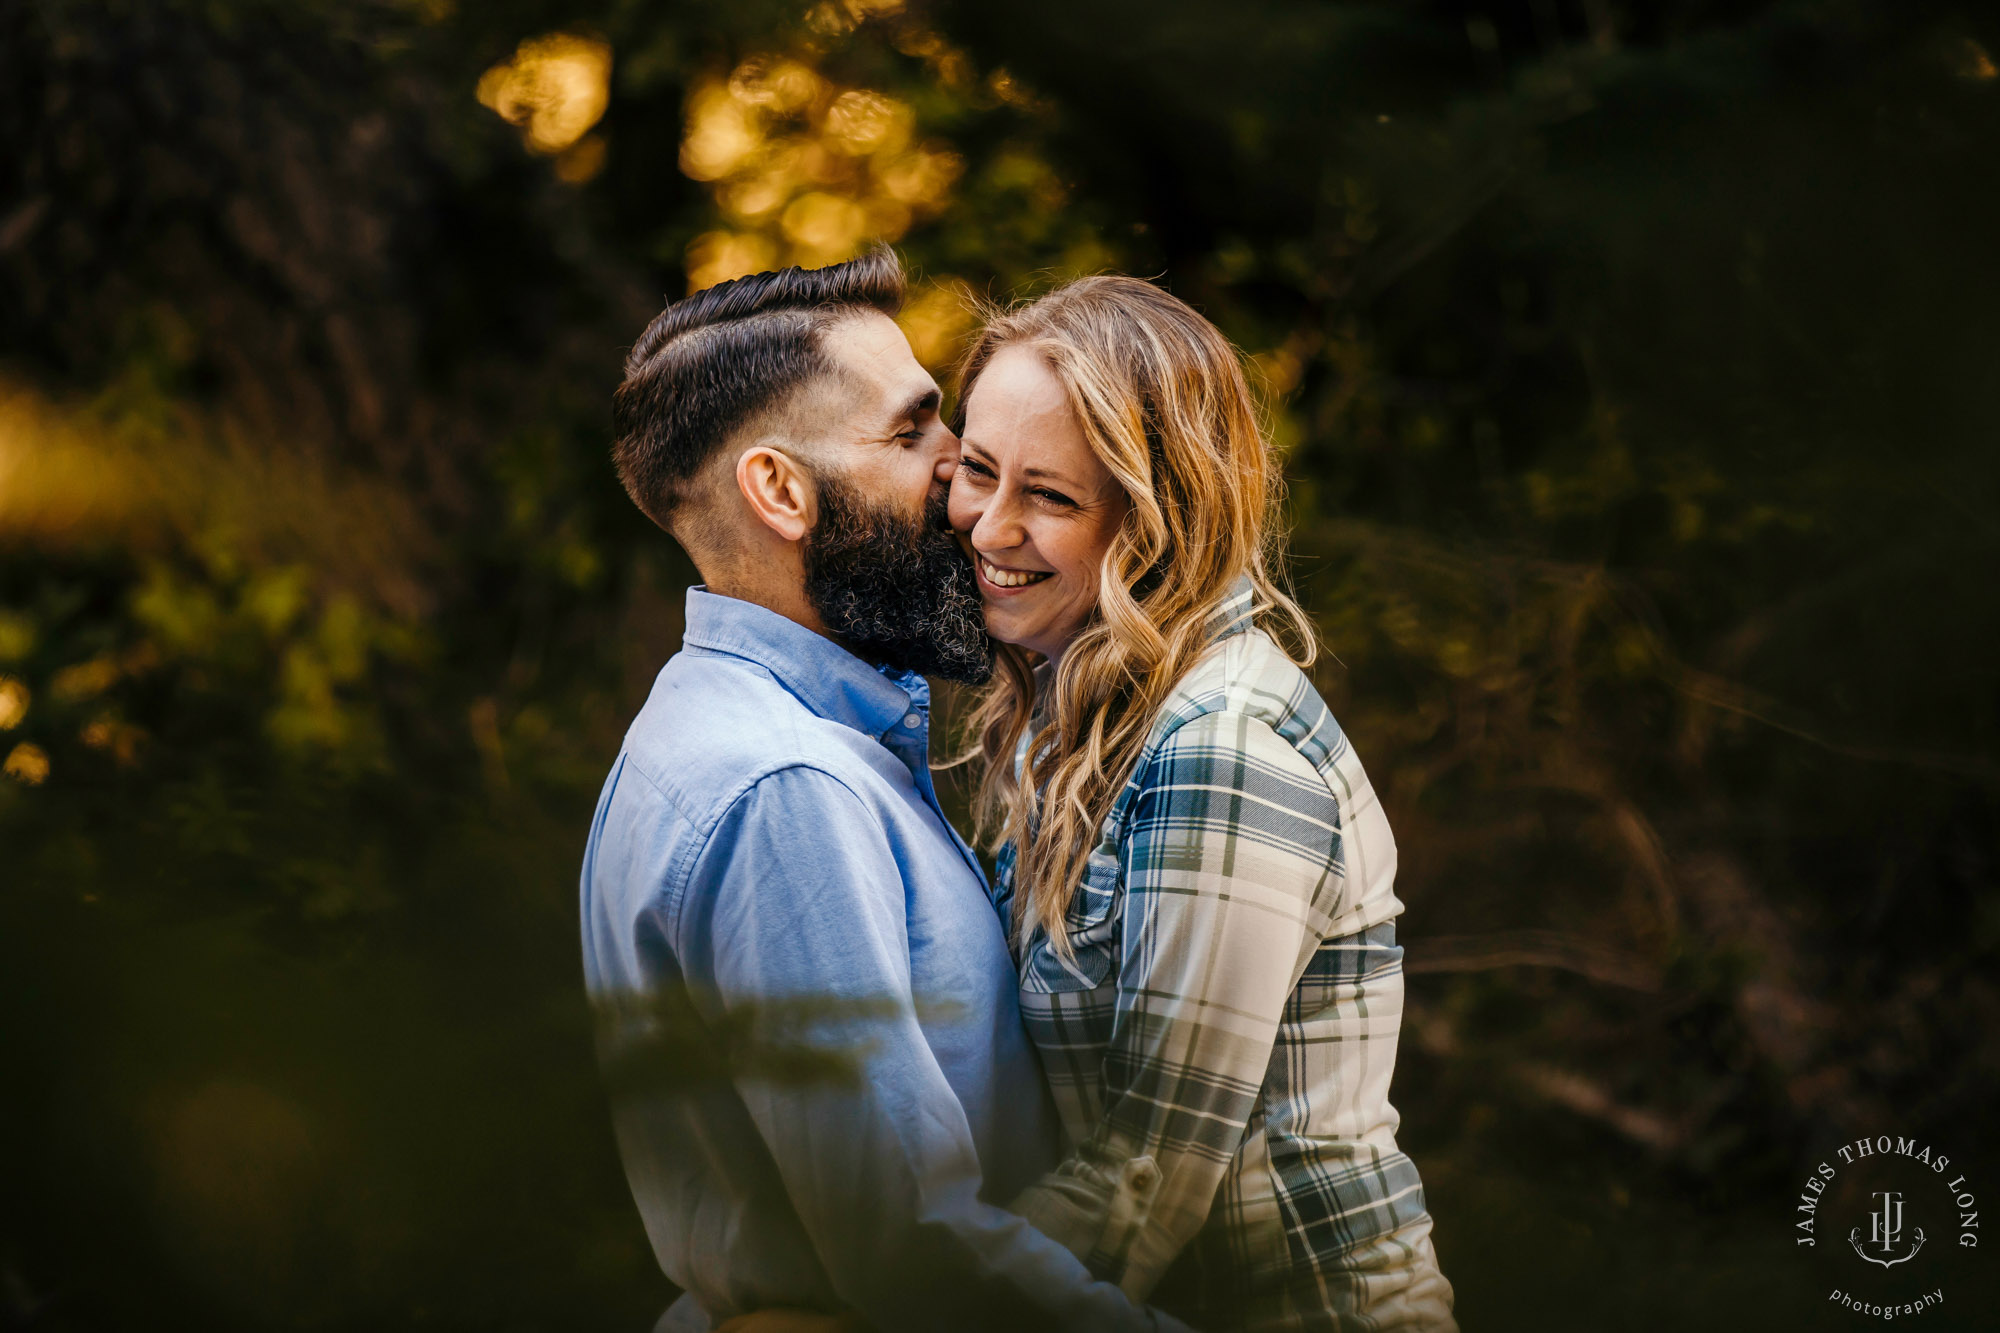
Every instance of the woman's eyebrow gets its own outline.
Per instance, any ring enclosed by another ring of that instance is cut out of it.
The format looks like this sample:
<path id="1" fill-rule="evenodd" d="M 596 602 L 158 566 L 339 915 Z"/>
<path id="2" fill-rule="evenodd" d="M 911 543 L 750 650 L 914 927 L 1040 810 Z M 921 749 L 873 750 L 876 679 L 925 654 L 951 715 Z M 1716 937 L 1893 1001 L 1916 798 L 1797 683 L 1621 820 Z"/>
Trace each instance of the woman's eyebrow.
<path id="1" fill-rule="evenodd" d="M 1064 486 L 1074 486 L 1061 472 L 1035 466 L 1021 468 L 1021 476 L 1033 480 L 1052 481 Z M 976 442 L 961 436 L 961 454 L 976 455 L 980 460 L 990 463 L 992 459 L 991 452 Z"/>

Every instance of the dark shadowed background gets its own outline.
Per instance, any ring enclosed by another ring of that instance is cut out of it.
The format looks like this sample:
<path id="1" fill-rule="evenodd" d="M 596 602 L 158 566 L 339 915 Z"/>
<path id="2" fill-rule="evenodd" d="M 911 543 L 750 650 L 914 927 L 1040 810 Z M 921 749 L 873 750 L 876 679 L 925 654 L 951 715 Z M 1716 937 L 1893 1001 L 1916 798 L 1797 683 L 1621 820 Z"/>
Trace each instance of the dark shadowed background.
<path id="1" fill-rule="evenodd" d="M 573 886 L 592 801 L 625 724 L 678 639 L 687 560 L 624 501 L 607 464 L 607 404 L 623 352 L 665 295 L 776 263 L 835 261 L 887 237 L 918 275 L 905 326 L 941 374 L 967 328 L 964 293 L 1021 294 L 1107 267 L 1154 277 L 1207 312 L 1252 358 L 1287 459 L 1296 584 L 1330 646 L 1316 676 L 1386 797 L 1402 851 L 1411 997 L 1396 1093 L 1467 1330 L 1836 1327 L 1873 1322 L 1827 1305 L 1847 1220 L 1813 1252 L 1793 1244 L 1799 1182 L 1841 1142 L 1885 1132 L 1934 1143 L 1997 1203 L 2000 700 L 2000 23 L 1989 5 L 1908 0 L 906 0 L 0 0 L 0 1329 L 644 1329 L 667 1299 L 616 1162 L 581 989 Z M 1941 1215 L 1919 1288 L 1946 1292 L 1923 1328 L 1988 1328 L 2000 1315 L 1992 1270 Z"/>

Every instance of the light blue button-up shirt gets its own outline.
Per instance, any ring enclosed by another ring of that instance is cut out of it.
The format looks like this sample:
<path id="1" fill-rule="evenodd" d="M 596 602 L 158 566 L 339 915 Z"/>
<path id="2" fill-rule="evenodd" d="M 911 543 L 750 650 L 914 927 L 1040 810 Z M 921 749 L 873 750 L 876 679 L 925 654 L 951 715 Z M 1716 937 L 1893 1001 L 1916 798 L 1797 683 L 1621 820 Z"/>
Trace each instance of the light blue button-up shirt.
<path id="1" fill-rule="evenodd" d="M 884 1333 L 910 1329 L 1151 1329 L 1162 1326 L 1055 1243 L 999 1207 L 1056 1162 L 1056 1133 L 1039 1068 L 1021 1029 L 1013 967 L 976 860 L 943 817 L 928 772 L 929 688 L 920 676 L 871 667 L 833 642 L 763 607 L 690 589 L 684 649 L 663 668 L 603 788 L 583 865 L 581 903 L 586 978 L 593 994 L 682 994 L 707 1024 L 780 1000 L 889 1000 L 895 1016 L 869 1019 L 858 1080 L 813 1083 L 741 1073 L 703 1088 L 619 1094 L 613 1111 L 628 1177 L 662 1269 L 686 1291 L 662 1326 L 697 1329 L 765 1305 L 852 1306 Z"/>

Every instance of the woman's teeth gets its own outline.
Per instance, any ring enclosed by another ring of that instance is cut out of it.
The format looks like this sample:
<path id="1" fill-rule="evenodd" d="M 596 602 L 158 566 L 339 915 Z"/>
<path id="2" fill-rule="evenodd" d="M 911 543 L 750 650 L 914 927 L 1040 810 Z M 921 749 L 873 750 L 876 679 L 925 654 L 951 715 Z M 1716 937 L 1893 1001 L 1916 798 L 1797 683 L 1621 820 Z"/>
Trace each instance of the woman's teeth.
<path id="1" fill-rule="evenodd" d="M 982 572 L 989 582 L 999 587 L 1017 587 L 1039 582 L 1049 577 L 1051 573 L 1044 571 L 1011 571 L 1003 570 L 982 559 L 980 563 Z"/>

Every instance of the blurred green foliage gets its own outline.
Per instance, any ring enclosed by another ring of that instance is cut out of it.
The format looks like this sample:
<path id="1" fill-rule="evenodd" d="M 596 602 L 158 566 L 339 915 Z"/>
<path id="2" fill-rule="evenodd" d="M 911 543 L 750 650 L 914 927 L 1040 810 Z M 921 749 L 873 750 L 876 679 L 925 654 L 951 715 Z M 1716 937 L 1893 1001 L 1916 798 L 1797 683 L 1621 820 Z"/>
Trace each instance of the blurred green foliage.
<path id="1" fill-rule="evenodd" d="M 1916 0 L 1487 0 L 971 3 L 578 0 L 7 0 L 0 4 L 0 650 L 0 1327 L 640 1328 L 667 1299 L 617 1170 L 577 973 L 573 882 L 591 803 L 625 722 L 677 641 L 687 562 L 624 502 L 606 464 L 606 405 L 623 349 L 660 302 L 748 257 L 813 258 L 889 233 L 922 277 L 911 336 L 940 364 L 963 329 L 957 287 L 1008 295 L 1102 266 L 1155 276 L 1208 312 L 1254 359 L 1289 466 L 1296 581 L 1332 648 L 1318 677 L 1391 806 L 1413 979 L 1397 1092 L 1468 1328 L 1804 1326 L 1823 1298 L 1788 1251 L 1790 1180 L 1834 1142 L 1880 1128 L 1950 1140 L 1970 1162 L 2000 1079 L 1995 842 L 2000 374 L 2000 33 L 1981 7 Z M 612 52 L 603 118 L 530 118 L 588 85 L 598 43 Z M 1977 1326 L 1976 1272 L 1954 1269 L 1944 1324 Z M 696 1077 L 708 1056 L 668 1043 L 664 1069 Z"/>

